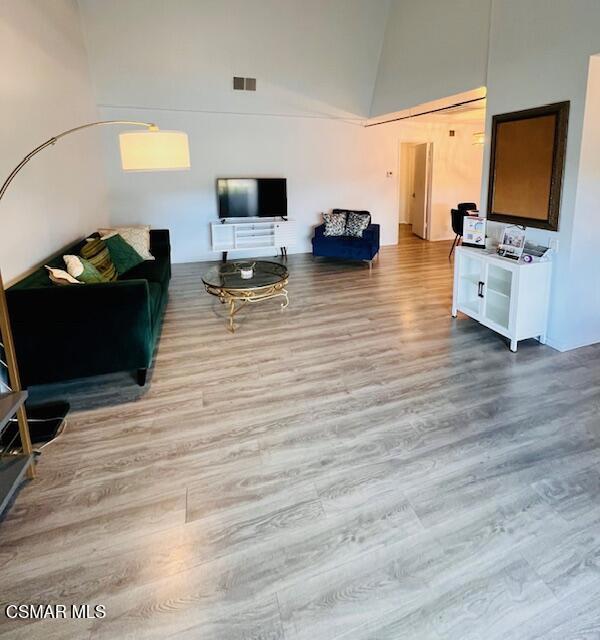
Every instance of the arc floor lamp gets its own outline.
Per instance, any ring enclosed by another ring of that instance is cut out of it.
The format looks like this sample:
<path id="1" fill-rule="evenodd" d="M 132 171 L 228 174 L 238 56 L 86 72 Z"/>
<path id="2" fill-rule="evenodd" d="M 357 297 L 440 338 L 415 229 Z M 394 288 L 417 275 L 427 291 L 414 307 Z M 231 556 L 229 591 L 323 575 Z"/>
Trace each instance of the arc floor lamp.
<path id="1" fill-rule="evenodd" d="M 100 126 L 125 125 L 144 127 L 146 131 L 126 131 L 119 134 L 120 152 L 123 171 L 151 171 L 188 169 L 190 165 L 189 147 L 187 134 L 180 131 L 162 131 L 153 123 L 122 120 L 109 120 L 89 123 L 70 129 L 52 137 L 31 151 L 10 173 L 0 188 L 0 201 L 16 176 L 31 159 L 43 150 L 54 145 L 61 139 L 71 134 L 90 128 Z M 16 354 L 2 277 L 0 272 L 0 340 L 3 344 L 11 392 L 22 392 Z M 31 458 L 32 447 L 24 404 L 20 404 L 16 414 L 23 453 Z M 34 477 L 34 467 L 30 464 L 27 469 L 28 477 Z"/>

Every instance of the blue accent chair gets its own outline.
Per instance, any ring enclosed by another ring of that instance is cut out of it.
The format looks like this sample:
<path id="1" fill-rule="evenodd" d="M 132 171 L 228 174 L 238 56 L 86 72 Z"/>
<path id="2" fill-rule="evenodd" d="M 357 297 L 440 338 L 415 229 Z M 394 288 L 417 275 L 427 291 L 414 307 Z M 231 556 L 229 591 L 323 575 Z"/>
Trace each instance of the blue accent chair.
<path id="1" fill-rule="evenodd" d="M 361 238 L 349 236 L 324 236 L 325 224 L 323 223 L 315 228 L 314 236 L 312 240 L 313 256 L 317 256 L 369 262 L 369 266 L 371 266 L 371 262 L 380 250 L 380 225 L 371 223 L 364 231 Z"/>

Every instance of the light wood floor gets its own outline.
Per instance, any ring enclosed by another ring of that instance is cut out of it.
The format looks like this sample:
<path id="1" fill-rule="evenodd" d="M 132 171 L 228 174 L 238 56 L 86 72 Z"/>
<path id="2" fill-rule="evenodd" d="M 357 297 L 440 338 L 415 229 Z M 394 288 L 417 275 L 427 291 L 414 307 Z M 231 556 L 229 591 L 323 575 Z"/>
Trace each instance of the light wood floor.
<path id="1" fill-rule="evenodd" d="M 399 247 L 384 248 L 370 275 L 365 265 L 314 260 L 309 256 L 290 256 L 290 307 L 283 313 L 275 300 L 241 312 L 236 335 L 226 333 L 222 306 L 203 291 L 200 276 L 206 264 L 176 266 L 169 306 L 149 388 L 140 390 L 129 375 L 115 375 L 38 391 L 36 395 L 68 397 L 74 405 L 66 434 L 43 451 L 36 480 L 23 488 L 0 528 L 0 601 L 105 605 L 105 620 L 13 622 L 0 613 L 0 638 L 268 640 L 566 640 L 600 638 L 600 349 L 595 347 L 562 354 L 528 340 L 512 355 L 503 339 L 467 318 L 450 318 L 451 268 L 447 258 L 449 243 L 428 243 L 406 236 Z"/>

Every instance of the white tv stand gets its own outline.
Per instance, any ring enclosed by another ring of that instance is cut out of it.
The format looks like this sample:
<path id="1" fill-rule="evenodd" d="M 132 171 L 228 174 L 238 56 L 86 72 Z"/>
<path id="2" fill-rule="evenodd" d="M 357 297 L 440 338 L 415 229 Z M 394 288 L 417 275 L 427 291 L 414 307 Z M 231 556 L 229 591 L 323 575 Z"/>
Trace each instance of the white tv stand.
<path id="1" fill-rule="evenodd" d="M 295 245 L 296 229 L 296 222 L 291 220 L 285 220 L 281 218 L 254 218 L 250 219 L 227 219 L 219 222 L 211 223 L 211 239 L 212 251 L 227 253 L 233 251 L 252 250 L 271 247 L 281 251 L 282 255 L 287 255 L 287 247 Z"/>

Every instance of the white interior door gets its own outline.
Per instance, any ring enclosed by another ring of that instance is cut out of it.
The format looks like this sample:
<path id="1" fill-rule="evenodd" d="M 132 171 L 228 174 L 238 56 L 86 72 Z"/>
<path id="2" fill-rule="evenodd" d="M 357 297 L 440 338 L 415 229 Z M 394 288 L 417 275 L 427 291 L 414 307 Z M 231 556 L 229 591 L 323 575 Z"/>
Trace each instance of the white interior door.
<path id="1" fill-rule="evenodd" d="M 412 192 L 410 200 L 410 218 L 412 225 L 412 232 L 419 237 L 426 239 L 428 236 L 427 232 L 428 220 L 428 186 L 429 164 L 429 143 L 422 143 L 414 146 Z"/>

